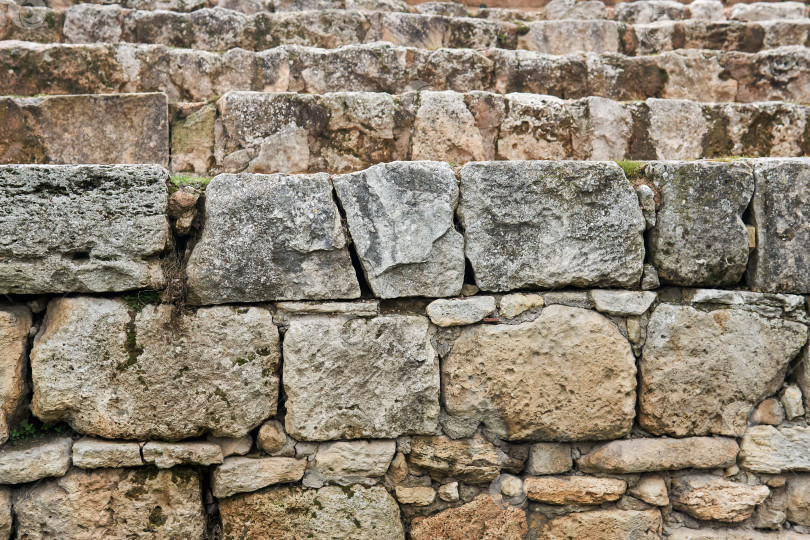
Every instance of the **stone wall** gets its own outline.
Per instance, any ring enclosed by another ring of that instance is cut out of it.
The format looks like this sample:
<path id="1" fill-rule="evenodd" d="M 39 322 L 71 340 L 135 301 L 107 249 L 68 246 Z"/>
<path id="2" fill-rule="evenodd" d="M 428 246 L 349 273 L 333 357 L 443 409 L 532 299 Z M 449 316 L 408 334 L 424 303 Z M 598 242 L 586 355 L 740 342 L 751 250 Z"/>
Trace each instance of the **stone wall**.
<path id="1" fill-rule="evenodd" d="M 347 174 L 221 174 L 205 186 L 178 186 L 156 165 L 0 165 L 0 329 L 0 437 L 0 536 L 20 538 L 489 538 L 778 539 L 810 536 L 810 466 L 808 314 L 810 235 L 806 215 L 810 159 L 797 158 L 635 162 L 581 161 L 472 161 L 462 167 L 438 161 L 389 162 Z"/>

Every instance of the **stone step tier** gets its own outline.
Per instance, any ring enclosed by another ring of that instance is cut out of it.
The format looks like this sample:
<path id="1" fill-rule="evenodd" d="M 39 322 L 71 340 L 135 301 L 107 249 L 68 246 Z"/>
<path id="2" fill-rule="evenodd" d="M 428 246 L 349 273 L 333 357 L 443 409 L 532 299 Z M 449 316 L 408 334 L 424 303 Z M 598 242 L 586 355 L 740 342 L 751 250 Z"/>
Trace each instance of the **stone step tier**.
<path id="1" fill-rule="evenodd" d="M 171 48 L 157 45 L 110 44 L 72 45 L 6 41 L 0 43 L 0 95 L 87 94 L 130 92 L 163 92 L 172 100 L 203 101 L 233 90 L 291 92 L 319 94 L 348 91 L 388 92 L 394 94 L 425 89 L 467 92 L 475 90 L 545 94 L 567 99 L 596 96 L 619 100 L 643 100 L 650 97 L 717 102 L 787 101 L 810 104 L 810 48 L 787 47 L 756 53 L 687 50 L 633 57 L 617 54 L 576 54 L 557 56 L 527 51 L 452 49 L 424 50 L 383 44 L 355 45 L 331 50 L 293 46 L 283 46 L 257 53 L 236 49 L 223 54 Z"/>
<path id="2" fill-rule="evenodd" d="M 247 15 L 220 8 L 204 9 L 188 13 L 161 11 L 129 11 L 116 6 L 81 4 L 68 8 L 63 15 L 47 10 L 28 16 L 42 18 L 42 25 L 15 24 L 22 15 L 14 2 L 6 0 L 0 4 L 0 17 L 6 20 L 0 38 L 7 40 L 28 40 L 37 42 L 94 43 L 130 42 L 214 51 L 226 51 L 233 48 L 260 51 L 284 45 L 295 45 L 330 48 L 383 41 L 397 45 L 431 50 L 443 47 L 456 48 L 495 48 L 528 50 L 549 54 L 565 54 L 577 52 L 615 52 L 629 55 L 658 53 L 682 48 L 751 52 L 793 45 L 806 46 L 810 41 L 810 19 L 774 20 L 750 22 L 690 20 L 635 24 L 604 20 L 560 20 L 511 23 L 466 17 L 447 17 L 438 15 L 330 10 Z"/>

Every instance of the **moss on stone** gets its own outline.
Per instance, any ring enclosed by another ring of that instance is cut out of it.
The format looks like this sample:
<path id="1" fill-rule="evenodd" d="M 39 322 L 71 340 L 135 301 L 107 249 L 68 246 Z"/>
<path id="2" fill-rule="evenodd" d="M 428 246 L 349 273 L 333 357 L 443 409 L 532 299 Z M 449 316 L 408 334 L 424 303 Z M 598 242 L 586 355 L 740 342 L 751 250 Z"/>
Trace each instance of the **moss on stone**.
<path id="1" fill-rule="evenodd" d="M 645 162 L 641 161 L 622 160 L 616 162 L 623 171 L 627 179 L 631 181 L 637 178 L 641 175 L 642 171 L 646 164 Z"/>

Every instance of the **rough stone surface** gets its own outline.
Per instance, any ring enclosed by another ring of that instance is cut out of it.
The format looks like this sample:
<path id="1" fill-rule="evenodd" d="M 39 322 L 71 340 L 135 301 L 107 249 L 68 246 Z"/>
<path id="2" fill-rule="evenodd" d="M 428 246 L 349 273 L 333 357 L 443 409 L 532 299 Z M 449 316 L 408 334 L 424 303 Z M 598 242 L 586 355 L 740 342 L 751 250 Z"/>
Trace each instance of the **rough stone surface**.
<path id="1" fill-rule="evenodd" d="M 798 386 L 791 384 L 786 387 L 782 392 L 780 396 L 780 401 L 784 408 L 786 417 L 790 420 L 793 420 L 798 417 L 804 415 L 805 411 L 802 401 L 802 392 Z"/>
<path id="2" fill-rule="evenodd" d="M 807 328 L 799 323 L 767 318 L 741 310 L 728 309 L 703 312 L 692 307 L 661 304 L 653 312 L 647 331 L 647 338 L 640 363 L 640 406 L 639 421 L 642 427 L 652 433 L 678 436 L 716 434 L 742 436 L 750 413 L 761 400 L 777 391 L 781 386 L 789 363 L 798 353 L 807 340 Z"/>
<path id="3" fill-rule="evenodd" d="M 398 162 L 376 165 L 364 171 L 334 178 L 335 191 L 346 214 L 349 232 L 356 249 L 368 283 L 375 295 L 382 298 L 409 296 L 443 297 L 459 295 L 464 277 L 463 236 L 454 229 L 453 218 L 458 199 L 458 181 L 447 163 L 429 162 L 412 163 Z"/>
<path id="4" fill-rule="evenodd" d="M 740 459 L 739 464 L 742 469 L 758 473 L 778 474 L 784 471 L 810 471 L 810 427 L 785 427 L 779 428 L 763 425 L 749 427 L 746 431 L 740 445 Z"/>
<path id="5" fill-rule="evenodd" d="M 0 484 L 18 484 L 36 481 L 43 478 L 64 476 L 71 464 L 71 456 L 72 440 L 68 438 L 51 439 L 44 442 L 35 440 L 27 443 L 22 447 L 4 446 L 0 452 Z"/>
<path id="6" fill-rule="evenodd" d="M 262 308 L 211 307 L 185 312 L 172 322 L 171 305 L 147 305 L 141 312 L 129 311 L 124 303 L 111 299 L 83 297 L 53 299 L 31 354 L 31 363 L 34 386 L 32 412 L 45 421 L 66 421 L 78 432 L 107 438 L 177 440 L 197 436 L 209 431 L 217 436 L 240 437 L 276 412 L 278 395 L 279 337 L 270 312 Z"/>
<path id="7" fill-rule="evenodd" d="M 502 296 L 499 302 L 499 315 L 508 319 L 512 319 L 528 311 L 542 307 L 544 303 L 543 297 L 539 294 L 523 293 L 515 293 Z"/>
<path id="8" fill-rule="evenodd" d="M 0 487 L 0 538 L 6 540 L 11 537 L 13 521 L 12 508 L 12 491 L 7 487 Z"/>
<path id="9" fill-rule="evenodd" d="M 296 482 L 302 479 L 306 466 L 306 460 L 301 459 L 278 457 L 252 458 L 248 457 L 229 457 L 213 471 L 211 483 L 213 495 L 218 498 L 224 498 L 239 493 L 255 491 L 274 484 Z"/>
<path id="10" fill-rule="evenodd" d="M 321 444 L 310 462 L 304 479 L 305 485 L 321 484 L 314 487 L 320 487 L 325 483 L 334 483 L 342 485 L 347 485 L 361 483 L 375 483 L 376 479 L 385 475 L 394 456 L 396 445 L 395 441 L 338 441 Z"/>
<path id="11" fill-rule="evenodd" d="M 435 300 L 428 305 L 426 309 L 427 314 L 433 324 L 443 327 L 469 325 L 480 321 L 495 311 L 495 299 L 490 296 L 476 296 L 463 299 L 443 299 Z"/>
<path id="12" fill-rule="evenodd" d="M 320 440 L 366 438 L 393 438 L 406 434 L 433 433 L 438 425 L 439 409 L 439 358 L 429 341 L 432 333 L 426 317 L 399 315 L 385 315 L 369 319 L 321 316 L 302 317 L 291 322 L 284 339 L 283 381 L 287 397 L 286 431 L 297 440 Z"/>
<path id="13" fill-rule="evenodd" d="M 669 502 L 667 487 L 664 478 L 658 475 L 645 475 L 639 479 L 639 481 L 628 490 L 629 494 L 649 504 L 656 506 L 667 506 Z"/>
<path id="14" fill-rule="evenodd" d="M 740 449 L 734 439 L 715 437 L 690 437 L 681 439 L 638 439 L 610 442 L 597 448 L 577 461 L 579 469 L 585 472 L 628 473 L 674 470 L 691 468 L 702 469 L 724 468 L 734 465 Z"/>
<path id="15" fill-rule="evenodd" d="M 527 473 L 533 475 L 558 474 L 568 472 L 573 466 L 573 462 L 571 454 L 571 449 L 568 444 L 552 443 L 536 443 L 531 446 L 526 468 Z"/>
<path id="16" fill-rule="evenodd" d="M 55 538 L 101 538 L 113 540 L 127 540 L 133 538 L 182 538 L 192 540 L 204 540 L 206 529 L 206 519 L 203 511 L 199 473 L 189 469 L 162 471 L 146 468 L 133 469 L 101 469 L 90 471 L 73 469 L 61 478 L 31 485 L 14 492 L 14 513 L 18 537 L 33 540 L 47 540 Z"/>
<path id="17" fill-rule="evenodd" d="M 680 20 L 685 18 L 685 9 L 682 3 L 669 0 L 654 0 L 650 1 L 642 1 L 624 2 L 617 4 L 614 10 L 614 18 L 621 21 L 632 24 L 648 24 L 653 22 L 671 20 Z"/>
<path id="18" fill-rule="evenodd" d="M 574 52 L 618 52 L 620 48 L 620 39 L 619 26 L 615 21 L 583 20 L 555 20 L 551 21 L 536 21 L 529 24 L 529 32 L 519 38 L 519 47 L 529 50 L 549 54 L 568 54 Z"/>
<path id="19" fill-rule="evenodd" d="M 792 523 L 805 526 L 810 525 L 810 477 L 803 475 L 792 475 L 788 482 L 787 495 L 787 519 Z"/>
<path id="20" fill-rule="evenodd" d="M 287 436 L 282 424 L 276 420 L 272 420 L 264 423 L 259 430 L 257 438 L 257 446 L 264 452 L 272 455 L 282 450 L 287 442 Z"/>
<path id="21" fill-rule="evenodd" d="M 750 422 L 754 424 L 779 425 L 785 418 L 785 412 L 781 403 L 775 398 L 770 398 L 761 402 L 753 412 L 750 418 Z"/>
<path id="22" fill-rule="evenodd" d="M 642 236 L 644 221 L 635 193 L 619 167 L 612 163 L 547 162 L 497 162 L 468 164 L 461 171 L 461 198 L 459 216 L 465 230 L 466 254 L 472 265 L 477 285 L 483 290 L 500 291 L 524 288 L 554 288 L 566 286 L 637 286 L 641 276 L 644 253 Z"/>
<path id="23" fill-rule="evenodd" d="M 659 162 L 646 165 L 644 175 L 662 199 L 656 217 L 656 225 L 651 229 L 649 237 L 653 263 L 662 282 L 684 286 L 731 285 L 738 283 L 745 270 L 749 252 L 747 231 L 742 216 L 754 191 L 754 177 L 750 168 L 743 162 Z"/>
<path id="24" fill-rule="evenodd" d="M 216 437 L 209 433 L 206 438 L 206 440 L 219 446 L 221 450 L 223 458 L 233 455 L 244 455 L 251 451 L 253 440 L 252 436 L 248 434 L 242 437 L 236 438 Z"/>
<path id="25" fill-rule="evenodd" d="M 433 503 L 436 497 L 436 491 L 430 487 L 412 487 L 396 486 L 395 493 L 397 500 L 400 504 L 415 506 L 428 506 Z"/>
<path id="26" fill-rule="evenodd" d="M 147 442 L 143 447 L 143 458 L 146 463 L 156 465 L 160 470 L 184 464 L 208 466 L 223 463 L 223 451 L 218 444 L 207 442 L 183 442 L 177 443 Z"/>
<path id="27" fill-rule="evenodd" d="M 524 480 L 524 489 L 529 499 L 536 502 L 560 505 L 576 504 L 591 505 L 597 505 L 618 500 L 626 491 L 626 482 L 622 480 L 609 478 L 597 478 L 582 476 L 563 476 L 561 477 L 529 477 Z"/>
<path id="28" fill-rule="evenodd" d="M 27 345 L 29 333 L 32 323 L 32 315 L 29 308 L 21 305 L 12 305 L 0 304 L 0 446 L 9 438 L 9 425 L 22 410 L 24 403 L 23 398 L 27 390 L 25 380 L 27 368 Z"/>
<path id="29" fill-rule="evenodd" d="M 441 485 L 438 489 L 438 495 L 441 500 L 448 502 L 454 502 L 459 500 L 459 493 L 458 482 L 451 482 Z"/>
<path id="30" fill-rule="evenodd" d="M 690 475 L 674 478 L 671 491 L 673 507 L 698 519 L 731 522 L 740 522 L 752 516 L 757 505 L 765 501 L 770 493 L 769 487 L 762 485 L 753 486 L 726 480 L 718 477 L 702 474 L 704 475 Z"/>
<path id="31" fill-rule="evenodd" d="M 488 325 L 467 327 L 462 330 L 442 365 L 443 394 L 448 414 L 455 417 L 481 421 L 496 434 L 509 440 L 540 440 L 557 441 L 610 439 L 624 436 L 630 431 L 635 413 L 635 359 L 629 344 L 615 325 L 603 316 L 583 309 L 554 305 L 545 308 L 536 320 L 516 325 Z"/>
<path id="32" fill-rule="evenodd" d="M 0 167 L 0 293 L 43 293 L 120 291 L 137 288 L 160 288 L 164 281 L 158 258 L 169 238 L 169 225 L 166 215 L 168 193 L 166 188 L 167 172 L 159 166 L 52 166 L 13 165 Z"/>
<path id="33" fill-rule="evenodd" d="M 470 439 L 452 440 L 445 436 L 413 437 L 411 451 L 408 455 L 408 463 L 410 470 L 416 474 L 428 474 L 438 481 L 448 476 L 472 484 L 487 484 L 497 477 L 502 469 L 518 472 L 524 465 L 508 455 L 491 443 L 479 437 Z"/>
<path id="34" fill-rule="evenodd" d="M 72 462 L 74 466 L 86 469 L 130 467 L 136 467 L 144 464 L 141 454 L 141 445 L 137 442 L 113 441 L 90 438 L 84 438 L 74 443 L 72 449 Z"/>
<path id="35" fill-rule="evenodd" d="M 661 514 L 658 510 L 640 511 L 611 509 L 587 512 L 573 513 L 551 519 L 538 531 L 538 538 L 542 540 L 565 540 L 573 538 L 624 538 L 636 540 L 659 540 L 662 526 Z"/>
<path id="36" fill-rule="evenodd" d="M 410 533 L 413 540 L 450 540 L 462 538 L 473 538 L 485 540 L 523 540 L 528 530 L 525 512 L 520 508 L 505 503 L 500 497 L 481 494 L 468 503 L 458 507 L 445 510 L 429 517 L 418 517 L 413 520 Z"/>
<path id="37" fill-rule="evenodd" d="M 810 160 L 753 160 L 757 186 L 750 207 L 751 220 L 756 229 L 756 247 L 749 262 L 747 279 L 750 286 L 762 292 L 784 292 L 800 294 L 810 294 L 810 225 L 806 217 L 806 211 L 810 189 Z"/>
<path id="38" fill-rule="evenodd" d="M 127 163 L 151 163 L 167 167 L 169 162 L 168 149 L 169 131 L 166 96 L 158 93 L 141 94 L 49 96 L 33 98 L 0 97 L 0 116 L 4 121 L 4 129 L 0 131 L 0 164 L 21 163 L 79 164 L 84 163 L 110 164 Z"/>
<path id="39" fill-rule="evenodd" d="M 481 161 L 486 159 L 482 135 L 475 123 L 475 118 L 464 102 L 464 95 L 454 92 L 436 92 L 426 91 L 420 93 L 419 107 L 415 115 L 413 130 L 411 156 L 412 160 L 440 160 L 461 163 L 472 161 Z"/>
<path id="40" fill-rule="evenodd" d="M 329 486 L 316 490 L 303 490 L 292 487 L 283 487 L 224 499 L 219 502 L 223 526 L 223 536 L 225 540 L 236 540 L 244 538 L 271 538 L 281 540 L 297 540 L 301 538 L 350 538 L 360 540 L 405 540 L 397 503 L 385 489 L 379 486 L 367 488 L 359 486 L 343 487 Z"/>
<path id="41" fill-rule="evenodd" d="M 198 303 L 254 302 L 265 300 L 333 299 L 357 298 L 360 293 L 337 208 L 332 199 L 332 185 L 327 174 L 293 176 L 285 175 L 219 175 L 206 187 L 206 216 L 201 237 L 190 256 L 187 269 L 188 294 L 191 300 Z"/>
<path id="42" fill-rule="evenodd" d="M 670 540 L 803 540 L 808 535 L 791 531 L 768 532 L 743 529 L 730 529 L 726 528 L 722 529 L 707 528 L 697 529 L 683 527 L 673 531 L 667 538 Z"/>
<path id="43" fill-rule="evenodd" d="M 625 316 L 638 316 L 643 315 L 652 304 L 657 297 L 656 293 L 650 292 L 620 291 L 598 290 L 594 290 L 590 293 L 594 303 L 595 307 L 598 311 L 612 315 Z"/>
<path id="44" fill-rule="evenodd" d="M 766 21 L 776 19 L 804 19 L 807 17 L 805 3 L 788 1 L 790 2 L 783 2 L 773 3 L 765 2 L 743 3 L 736 4 L 732 7 L 729 18 L 732 20 L 737 20 L 749 22 L 760 21 Z"/>

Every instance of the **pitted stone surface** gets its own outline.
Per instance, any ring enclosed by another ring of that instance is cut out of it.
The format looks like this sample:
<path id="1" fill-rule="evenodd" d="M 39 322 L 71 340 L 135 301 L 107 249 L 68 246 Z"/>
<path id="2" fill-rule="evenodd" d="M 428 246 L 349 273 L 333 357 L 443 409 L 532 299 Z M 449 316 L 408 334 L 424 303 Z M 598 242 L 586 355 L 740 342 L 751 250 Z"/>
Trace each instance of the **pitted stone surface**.
<path id="1" fill-rule="evenodd" d="M 183 464 L 205 466 L 223 463 L 223 452 L 219 445 L 209 442 L 188 442 L 170 443 L 149 441 L 144 445 L 142 451 L 144 461 L 148 464 L 153 464 L 162 470 Z"/>
<path id="2" fill-rule="evenodd" d="M 137 467 L 145 464 L 141 454 L 141 446 L 140 442 L 115 441 L 91 438 L 84 438 L 74 443 L 72 449 L 72 462 L 74 466 L 86 469 L 127 467 Z"/>
<path id="3" fill-rule="evenodd" d="M 139 313 L 129 311 L 124 303 L 112 299 L 73 297 L 53 300 L 49 305 L 44 327 L 37 336 L 31 358 L 34 385 L 33 412 L 44 421 L 66 421 L 79 432 L 107 438 L 175 440 L 197 436 L 209 431 L 218 436 L 240 437 L 276 412 L 278 395 L 279 339 L 270 312 L 262 308 L 213 307 L 185 313 L 172 322 L 171 306 L 148 305 Z"/>
<path id="4" fill-rule="evenodd" d="M 206 520 L 203 510 L 199 473 L 189 469 L 178 469 L 163 471 L 148 468 L 130 469 L 103 469 L 88 471 L 74 468 L 62 478 L 34 484 L 14 492 L 13 506 L 18 537 L 34 540 L 48 540 L 56 538 L 101 538 L 115 540 L 149 537 L 158 538 L 182 538 L 192 540 L 203 540 L 206 532 Z"/>
<path id="5" fill-rule="evenodd" d="M 448 509 L 428 517 L 418 517 L 413 520 L 410 533 L 413 540 L 448 540 L 456 538 L 465 538 L 509 540 L 523 540 L 528 530 L 525 511 L 518 507 L 508 504 L 498 495 L 481 494 L 465 505 Z"/>
<path id="6" fill-rule="evenodd" d="M 480 321 L 495 311 L 495 299 L 490 296 L 474 296 L 469 298 L 457 299 L 436 299 L 427 306 L 426 311 L 432 323 L 442 327 L 457 326 L 472 324 Z"/>
<path id="7" fill-rule="evenodd" d="M 655 434 L 676 436 L 716 434 L 742 436 L 753 408 L 763 399 L 775 393 L 782 385 L 788 365 L 807 341 L 807 327 L 798 323 L 765 317 L 738 309 L 723 309 L 705 312 L 689 306 L 661 304 L 653 312 L 647 330 L 647 337 L 640 363 L 639 422 L 643 428 Z"/>
<path id="8" fill-rule="evenodd" d="M 317 440 L 371 438 L 394 438 L 401 435 L 433 433 L 438 425 L 439 411 L 439 357 L 430 342 L 432 332 L 426 317 L 401 315 L 384 315 L 369 319 L 321 316 L 302 317 L 291 321 L 284 340 L 283 382 L 287 397 L 286 430 L 297 440 Z"/>
<path id="9" fill-rule="evenodd" d="M 642 172 L 662 199 L 657 212 L 656 223 L 649 235 L 653 263 L 662 282 L 684 286 L 731 285 L 738 283 L 748 262 L 748 235 L 742 216 L 754 191 L 754 177 L 750 168 L 745 163 L 700 161 L 696 162 L 662 162 L 648 164 Z"/>
<path id="10" fill-rule="evenodd" d="M 701 520 L 712 520 L 728 522 L 740 522 L 752 516 L 757 505 L 765 501 L 770 493 L 769 487 L 762 485 L 752 486 L 737 482 L 730 481 L 714 476 L 703 474 L 701 475 L 689 475 L 673 479 L 672 496 L 673 507 Z"/>
<path id="11" fill-rule="evenodd" d="M 241 457 L 230 457 L 214 470 L 211 481 L 213 495 L 218 498 L 226 498 L 238 493 L 255 491 L 274 484 L 296 482 L 302 479 L 307 464 L 306 460 L 283 457 L 265 457 L 261 458 Z"/>
<path id="12" fill-rule="evenodd" d="M 745 470 L 760 473 L 777 474 L 788 471 L 810 471 L 810 428 L 798 426 L 794 427 L 777 427 L 762 425 L 748 427 L 740 444 L 740 467 Z"/>
<path id="13" fill-rule="evenodd" d="M 674 470 L 693 468 L 700 469 L 712 469 L 729 467 L 735 463 L 739 449 L 734 439 L 715 437 L 689 437 L 681 439 L 654 438 L 613 441 L 598 447 L 577 461 L 579 469 L 585 472 L 628 473 Z"/>
<path id="14" fill-rule="evenodd" d="M 453 217 L 458 198 L 458 181 L 447 163 L 431 162 L 408 163 L 399 162 L 377 165 L 364 171 L 334 178 L 335 190 L 347 217 L 349 233 L 355 246 L 366 277 L 373 292 L 380 298 L 392 298 L 404 296 L 445 297 L 459 294 L 464 278 L 464 239 L 454 228 Z"/>
<path id="15" fill-rule="evenodd" d="M 635 360 L 629 344 L 614 324 L 601 315 L 582 309 L 553 305 L 545 308 L 536 320 L 516 325 L 484 325 L 463 328 L 442 365 L 443 394 L 448 415 L 481 421 L 496 434 L 509 440 L 545 440 L 549 441 L 600 440 L 622 437 L 630 431 L 635 413 Z"/>
<path id="16" fill-rule="evenodd" d="M 408 455 L 408 463 L 410 470 L 417 474 L 427 474 L 438 481 L 446 477 L 456 478 L 470 484 L 488 484 L 498 476 L 503 469 L 518 473 L 523 467 L 523 463 L 509 456 L 496 446 L 479 436 L 469 439 L 454 440 L 444 436 L 423 436 L 412 438 L 411 451 Z"/>
<path id="17" fill-rule="evenodd" d="M 577 504 L 586 505 L 597 505 L 618 500 L 626 491 L 626 481 L 610 478 L 597 478 L 582 476 L 565 476 L 559 477 L 545 476 L 543 477 L 527 477 L 524 482 L 524 489 L 528 498 L 533 501 L 543 503 L 559 505 Z"/>
<path id="18" fill-rule="evenodd" d="M 636 287 L 641 277 L 644 254 L 642 235 L 645 223 L 634 190 L 615 163 L 531 162 L 494 162 L 469 164 L 461 170 L 461 200 L 458 213 L 465 231 L 466 255 L 472 264 L 477 285 L 483 290 L 496 291 L 525 288 L 558 288 L 566 285 Z"/>
<path id="19" fill-rule="evenodd" d="M 294 176 L 284 175 L 218 175 L 206 188 L 206 215 L 202 236 L 189 257 L 187 279 L 190 299 L 200 304 L 270 300 L 343 299 L 359 297 L 360 290 L 347 247 L 347 242 L 336 205 L 332 199 L 332 185 L 327 174 Z"/>
<path id="20" fill-rule="evenodd" d="M 5 445 L 0 453 L 0 484 L 18 484 L 32 482 L 43 478 L 63 476 L 68 470 L 71 464 L 71 456 L 72 440 L 68 438 L 58 438 L 43 442 L 35 440 L 27 443 L 18 448 L 11 445 Z"/>
<path id="21" fill-rule="evenodd" d="M 573 513 L 553 518 L 539 528 L 537 537 L 542 540 L 565 540 L 573 538 L 625 538 L 637 540 L 658 540 L 661 536 L 662 521 L 660 512 L 656 510 L 640 511 L 611 509 L 586 512 Z"/>
<path id="22" fill-rule="evenodd" d="M 158 258 L 168 243 L 169 225 L 166 215 L 168 196 L 166 185 L 168 174 L 162 167 L 152 165 L 130 166 L 125 165 L 105 166 L 84 165 L 70 166 L 28 165 L 0 166 L 0 293 L 37 293 L 121 291 L 138 288 L 160 288 L 164 281 Z"/>
<path id="23" fill-rule="evenodd" d="M 32 315 L 30 309 L 22 305 L 0 304 L 0 446 L 9 438 L 9 423 L 14 421 L 24 409 L 23 399 L 27 391 L 26 379 L 28 353 L 27 348 L 28 337 L 32 322 Z"/>
<path id="24" fill-rule="evenodd" d="M 309 466 L 304 479 L 305 485 L 332 483 L 347 485 L 359 483 L 375 483 L 377 479 L 385 474 L 394 456 L 396 445 L 395 441 L 375 440 L 377 441 L 338 441 L 321 444 L 315 454 Z"/>
<path id="25" fill-rule="evenodd" d="M 304 490 L 294 487 L 282 487 L 232 497 L 219 501 L 225 540 L 236 540 L 244 538 L 271 538 L 281 540 L 297 540 L 301 538 L 350 538 L 358 540 L 404 540 L 405 536 L 400 519 L 399 507 L 393 497 L 381 486 L 366 488 L 359 486 L 329 486 L 316 490 Z"/>

